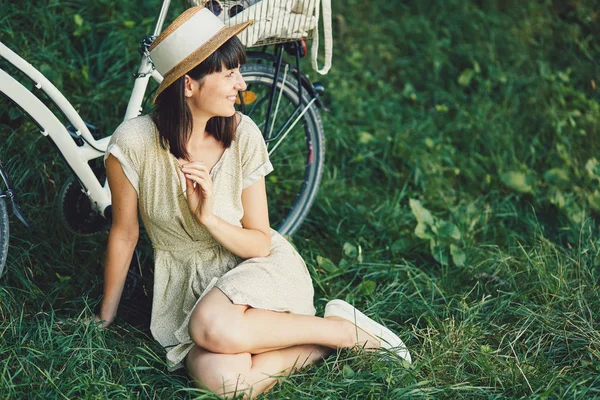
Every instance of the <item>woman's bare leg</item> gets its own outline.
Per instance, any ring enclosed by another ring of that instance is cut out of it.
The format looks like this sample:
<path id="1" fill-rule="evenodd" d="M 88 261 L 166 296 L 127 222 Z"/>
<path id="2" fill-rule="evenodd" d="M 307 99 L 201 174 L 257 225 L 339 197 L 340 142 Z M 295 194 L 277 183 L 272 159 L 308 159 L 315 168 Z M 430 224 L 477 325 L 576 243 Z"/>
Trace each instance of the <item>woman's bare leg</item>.
<path id="1" fill-rule="evenodd" d="M 202 299 L 192 313 L 189 324 L 190 336 L 196 345 L 209 351 L 224 354 L 250 353 L 255 354 L 298 345 L 315 344 L 333 349 L 352 347 L 358 345 L 368 347 L 379 347 L 380 342 L 345 319 L 339 318 L 326 318 L 256 309 L 241 305 L 234 305 L 225 294 L 215 287 Z"/>
<path id="2" fill-rule="evenodd" d="M 221 354 L 209 352 L 196 346 L 190 352 L 186 358 L 186 366 L 190 375 L 196 382 L 197 386 L 205 388 L 225 397 L 233 397 L 243 393 L 245 398 L 252 398 L 274 386 L 277 380 L 307 365 L 314 363 L 327 356 L 331 351 L 330 349 L 314 345 L 296 346 L 255 355 L 249 353 L 233 354 Z"/>

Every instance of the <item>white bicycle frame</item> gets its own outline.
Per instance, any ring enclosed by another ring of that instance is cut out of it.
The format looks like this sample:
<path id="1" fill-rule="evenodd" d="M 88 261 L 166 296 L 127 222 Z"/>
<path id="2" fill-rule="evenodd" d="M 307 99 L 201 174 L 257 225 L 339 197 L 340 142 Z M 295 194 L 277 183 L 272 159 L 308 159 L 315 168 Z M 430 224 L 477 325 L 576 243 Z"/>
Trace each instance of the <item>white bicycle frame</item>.
<path id="1" fill-rule="evenodd" d="M 88 162 L 104 156 L 110 136 L 97 140 L 92 135 L 80 115 L 60 91 L 40 72 L 0 41 L 0 56 L 26 75 L 35 83 L 35 88 L 43 91 L 60 110 L 74 128 L 77 136 L 83 140 L 83 146 L 78 146 L 64 125 L 38 97 L 5 71 L 0 68 L 0 91 L 26 112 L 36 123 L 41 129 L 41 134 L 50 138 L 54 143 L 82 185 L 84 192 L 89 198 L 95 210 L 104 215 L 111 204 L 110 191 L 107 182 L 99 182 Z M 162 77 L 154 68 L 147 53 L 143 54 L 124 118 L 124 120 L 136 117 L 141 113 L 143 100 L 148 84 L 149 78 L 153 76 L 160 84 Z M 160 12 L 153 35 L 158 36 L 161 32 L 171 0 L 164 0 Z"/>

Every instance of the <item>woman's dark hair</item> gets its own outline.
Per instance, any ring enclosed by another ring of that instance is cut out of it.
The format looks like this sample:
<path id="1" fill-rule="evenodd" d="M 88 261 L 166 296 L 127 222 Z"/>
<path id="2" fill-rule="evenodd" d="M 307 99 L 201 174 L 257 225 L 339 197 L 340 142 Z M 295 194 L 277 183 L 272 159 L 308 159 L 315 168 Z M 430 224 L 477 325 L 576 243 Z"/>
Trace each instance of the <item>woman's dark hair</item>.
<path id="1" fill-rule="evenodd" d="M 158 129 L 161 145 L 176 157 L 190 161 L 189 154 L 186 149 L 186 144 L 192 131 L 193 123 L 191 112 L 184 97 L 185 74 L 164 90 L 156 99 L 156 107 L 151 116 Z M 223 65 L 228 69 L 235 69 L 246 62 L 246 52 L 240 40 L 235 35 L 225 43 L 205 60 L 186 74 L 193 79 L 199 81 L 209 74 L 222 71 Z M 222 143 L 225 148 L 229 148 L 234 137 L 237 124 L 235 115 L 228 117 L 213 117 L 207 122 L 206 131 Z"/>

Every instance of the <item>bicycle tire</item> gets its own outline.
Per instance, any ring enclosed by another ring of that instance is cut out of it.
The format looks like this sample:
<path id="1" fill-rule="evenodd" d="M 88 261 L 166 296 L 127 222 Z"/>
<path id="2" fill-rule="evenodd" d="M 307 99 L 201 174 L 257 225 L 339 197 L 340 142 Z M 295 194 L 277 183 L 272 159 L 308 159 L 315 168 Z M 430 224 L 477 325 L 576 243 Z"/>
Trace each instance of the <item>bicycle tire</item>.
<path id="1" fill-rule="evenodd" d="M 293 235 L 303 223 L 315 200 L 321 180 L 324 164 L 325 141 L 323 125 L 317 106 L 313 103 L 306 111 L 298 123 L 294 125 L 288 134 L 278 145 L 270 158 L 275 170 L 266 177 L 267 193 L 271 223 L 280 234 Z M 241 66 L 241 73 L 247 85 L 246 91 L 242 93 L 243 98 L 250 97 L 251 103 L 244 106 L 237 105 L 241 112 L 251 117 L 261 130 L 266 140 L 269 136 L 265 125 L 268 94 L 275 82 L 275 70 L 271 65 L 252 63 Z M 281 102 L 277 114 L 278 119 L 272 118 L 275 133 L 279 131 L 289 115 L 293 113 L 301 100 L 303 105 L 308 105 L 311 98 L 303 87 L 299 94 L 297 80 L 289 71 L 284 80 L 283 73 L 278 78 L 276 84 L 277 97 L 281 92 Z M 267 148 L 271 151 L 275 145 L 271 142 L 267 142 Z M 244 95 L 251 92 L 252 96 Z"/>
<path id="2" fill-rule="evenodd" d="M 9 225 L 8 214 L 5 199 L 0 197 L 0 276 L 2 276 L 7 257 L 9 240 Z"/>

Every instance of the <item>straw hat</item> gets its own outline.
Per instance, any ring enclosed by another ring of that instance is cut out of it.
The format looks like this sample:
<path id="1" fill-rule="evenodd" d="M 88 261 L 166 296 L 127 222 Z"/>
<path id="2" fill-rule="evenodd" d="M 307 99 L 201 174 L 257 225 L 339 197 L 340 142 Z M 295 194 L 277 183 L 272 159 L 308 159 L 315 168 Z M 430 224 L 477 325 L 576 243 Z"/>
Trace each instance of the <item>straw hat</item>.
<path id="1" fill-rule="evenodd" d="M 164 78 L 157 91 L 153 103 L 161 92 L 179 78 L 198 65 L 208 57 L 229 39 L 238 34 L 254 22 L 250 21 L 228 27 L 216 16 L 209 10 L 203 7 L 193 7 L 188 9 L 173 21 L 153 42 L 149 50 L 150 58 L 156 69 Z"/>

